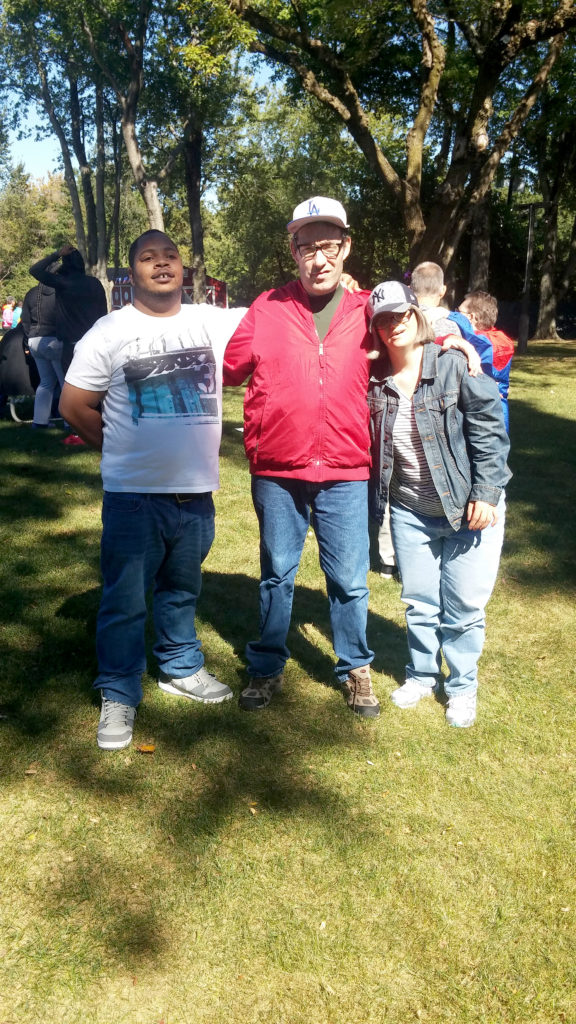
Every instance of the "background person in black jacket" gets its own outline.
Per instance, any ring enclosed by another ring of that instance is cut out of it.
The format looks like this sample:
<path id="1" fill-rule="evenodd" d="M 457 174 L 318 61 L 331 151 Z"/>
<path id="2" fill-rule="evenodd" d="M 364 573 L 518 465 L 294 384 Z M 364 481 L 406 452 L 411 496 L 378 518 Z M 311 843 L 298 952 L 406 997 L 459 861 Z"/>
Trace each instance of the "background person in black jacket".
<path id="1" fill-rule="evenodd" d="M 30 267 L 30 274 L 44 284 L 55 290 L 55 324 L 57 337 L 63 342 L 62 366 L 65 374 L 71 361 L 75 344 L 93 325 L 97 320 L 108 313 L 106 294 L 102 284 L 99 280 L 86 274 L 83 258 L 79 251 L 69 244 L 65 244 L 57 251 L 50 254 Z M 56 272 L 49 268 L 56 261 L 61 261 L 61 265 Z"/>
<path id="2" fill-rule="evenodd" d="M 63 342 L 56 334 L 56 306 L 54 289 L 40 283 L 28 291 L 23 301 L 21 322 L 30 352 L 36 364 L 40 380 L 36 392 L 34 404 L 33 427 L 44 428 L 49 426 L 55 390 L 62 387 L 64 377 L 62 362 Z"/>

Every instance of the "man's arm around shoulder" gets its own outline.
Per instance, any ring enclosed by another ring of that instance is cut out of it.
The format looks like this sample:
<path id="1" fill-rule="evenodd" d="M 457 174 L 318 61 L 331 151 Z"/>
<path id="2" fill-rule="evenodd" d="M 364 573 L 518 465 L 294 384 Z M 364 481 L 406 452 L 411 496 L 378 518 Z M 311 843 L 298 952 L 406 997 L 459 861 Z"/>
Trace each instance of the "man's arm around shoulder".
<path id="1" fill-rule="evenodd" d="M 101 452 L 103 439 L 101 403 L 107 391 L 94 391 L 86 390 L 65 382 L 60 396 L 59 410 L 64 419 L 70 424 L 83 440 Z"/>

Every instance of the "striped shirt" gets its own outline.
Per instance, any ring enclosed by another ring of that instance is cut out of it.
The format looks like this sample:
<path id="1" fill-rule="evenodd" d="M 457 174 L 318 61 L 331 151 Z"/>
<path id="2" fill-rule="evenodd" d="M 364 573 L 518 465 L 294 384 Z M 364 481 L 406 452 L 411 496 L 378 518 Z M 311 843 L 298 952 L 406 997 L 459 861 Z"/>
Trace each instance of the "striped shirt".
<path id="1" fill-rule="evenodd" d="M 393 429 L 394 468 L 390 484 L 390 497 L 411 510 L 427 516 L 436 517 L 444 516 L 445 512 L 432 479 L 417 426 L 412 399 L 409 399 L 400 393 L 399 406 Z"/>

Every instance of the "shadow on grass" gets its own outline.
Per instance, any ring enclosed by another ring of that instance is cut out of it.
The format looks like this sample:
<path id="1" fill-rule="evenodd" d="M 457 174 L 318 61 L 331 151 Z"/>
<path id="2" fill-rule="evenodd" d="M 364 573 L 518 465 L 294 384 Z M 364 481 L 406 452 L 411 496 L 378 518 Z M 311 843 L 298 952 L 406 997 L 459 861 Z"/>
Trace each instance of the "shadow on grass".
<path id="1" fill-rule="evenodd" d="M 47 521 L 56 521 L 69 513 L 71 495 L 80 489 L 85 496 L 87 488 L 96 502 L 101 496 L 101 482 L 99 472 L 99 454 L 87 448 L 66 447 L 61 442 L 65 434 L 59 431 L 32 431 L 29 425 L 20 426 L 4 422 L 0 424 L 0 472 L 2 476 L 2 488 L 0 498 L 0 526 L 17 525 L 21 516 Z"/>
<path id="2" fill-rule="evenodd" d="M 5 636 L 3 648 L 6 674 L 11 676 L 10 694 L 5 693 L 2 706 L 18 719 L 24 734 L 40 736 L 42 717 L 35 706 L 44 690 L 52 686 L 54 678 L 67 677 L 72 671 L 77 694 L 77 680 L 84 677 L 80 688 L 84 696 L 92 692 L 91 684 L 96 671 L 94 643 L 100 588 L 94 587 L 84 592 L 63 598 L 51 620 L 37 616 L 35 642 L 28 651 L 22 646 L 19 629 Z M 258 614 L 258 581 L 244 574 L 225 574 L 212 571 L 203 573 L 203 589 L 197 617 L 198 634 L 202 636 L 204 624 L 208 625 L 234 650 L 239 688 L 245 684 L 242 675 L 244 648 L 247 640 L 256 637 Z M 292 658 L 309 677 L 334 689 L 337 685 L 333 671 L 334 659 L 318 647 L 318 635 L 330 645 L 330 630 L 327 596 L 319 590 L 296 585 L 292 625 L 288 640 Z M 369 612 L 369 635 L 378 639 L 374 669 L 392 674 L 401 680 L 405 658 L 405 631 L 374 612 Z M 42 592 L 40 582 L 37 590 L 22 587 L 22 582 L 0 586 L 0 601 L 10 596 L 12 602 L 11 615 L 14 622 L 31 619 L 30 603 L 41 605 Z M 151 616 L 146 627 L 149 665 L 155 663 L 151 651 L 153 644 Z M 230 678 L 230 666 L 225 664 L 217 666 L 211 660 L 208 666 Z M 55 725 L 51 715 L 46 718 L 46 730 L 50 733 Z M 91 557 L 95 558 L 93 541 L 85 540 Z M 306 635 L 307 628 L 314 630 L 311 638 Z"/>
<path id="3" fill-rule="evenodd" d="M 42 637 L 33 674 L 25 655 L 19 673 L 13 673 L 10 701 L 1 709 L 8 712 L 12 734 L 17 734 L 18 757 L 12 757 L 9 774 L 26 786 L 23 769 L 31 757 L 59 779 L 67 790 L 86 793 L 105 821 L 119 813 L 126 802 L 149 822 L 148 832 L 155 837 L 156 856 L 177 857 L 191 891 L 204 884 L 203 879 L 224 835 L 248 818 L 252 806 L 268 818 L 268 827 L 282 827 L 285 816 L 304 819 L 308 830 L 359 829 L 378 840 L 379 824 L 351 808 L 336 779 L 322 777 L 322 759 L 330 759 L 338 748 L 364 760 L 378 723 L 361 721 L 351 714 L 340 694 L 330 691 L 333 660 L 302 632 L 302 627 L 312 622 L 317 633 L 329 637 L 328 603 L 324 592 L 297 585 L 290 642 L 295 667 L 287 673 L 286 691 L 264 713 L 248 714 L 239 710 L 235 700 L 212 708 L 159 693 L 148 677 L 144 699 L 136 725 L 135 744 L 152 737 L 158 750 L 148 761 L 133 750 L 103 755 L 93 742 L 98 710 L 85 711 L 88 702 L 96 703 L 96 695 L 90 692 L 93 673 L 93 633 L 99 597 L 99 587 L 63 599 Z M 138 891 L 132 870 L 121 864 L 109 865 L 115 881 L 109 895 L 102 883 L 105 849 L 95 858 L 81 840 L 75 847 L 74 866 L 43 895 L 47 912 L 57 914 L 80 894 L 90 908 L 91 929 L 112 956 L 120 956 L 132 968 L 160 961 L 172 943 L 164 933 L 152 896 Z M 258 583 L 243 573 L 223 574 L 205 572 L 199 632 L 204 621 L 240 656 L 257 623 Z M 239 657 L 236 686 L 231 676 L 230 654 L 209 652 L 209 666 L 239 690 L 243 683 Z M 397 671 L 403 671 L 404 630 L 372 613 L 371 626 L 403 648 Z M 65 634 L 79 630 L 89 644 L 71 660 Z M 290 683 L 303 670 L 310 680 L 304 686 Z M 128 894 L 120 908 L 114 895 L 120 887 Z M 311 771 L 310 760 L 319 764 L 320 772 Z"/>
<path id="4" fill-rule="evenodd" d="M 536 410 L 527 402 L 513 402 L 511 406 L 511 447 L 510 465 L 514 475 L 507 488 L 508 518 L 505 545 L 505 557 L 513 566 L 514 579 L 533 592 L 551 592 L 576 583 L 576 533 L 574 529 L 574 510 L 576 506 L 576 425 L 573 421 Z M 539 548 L 543 563 L 535 568 L 532 558 L 523 556 L 531 548 Z"/>

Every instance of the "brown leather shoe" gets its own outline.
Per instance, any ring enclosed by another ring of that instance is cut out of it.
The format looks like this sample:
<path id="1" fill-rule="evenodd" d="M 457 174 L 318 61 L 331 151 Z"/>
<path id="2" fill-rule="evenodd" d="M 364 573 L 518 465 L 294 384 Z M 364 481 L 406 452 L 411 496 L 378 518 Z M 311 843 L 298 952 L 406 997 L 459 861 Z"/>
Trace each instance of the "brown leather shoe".
<path id="1" fill-rule="evenodd" d="M 350 671 L 347 679 L 343 685 L 343 691 L 348 707 L 354 712 L 365 717 L 377 717 L 380 713 L 380 706 L 377 698 L 373 692 L 369 666 L 364 666 Z"/>

